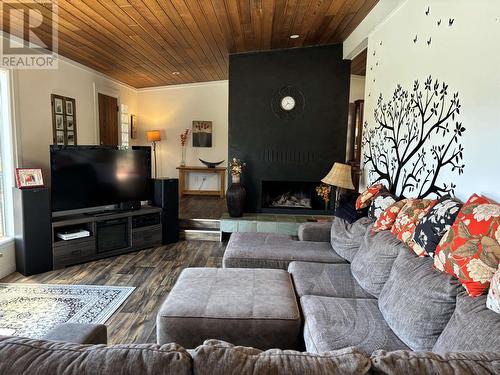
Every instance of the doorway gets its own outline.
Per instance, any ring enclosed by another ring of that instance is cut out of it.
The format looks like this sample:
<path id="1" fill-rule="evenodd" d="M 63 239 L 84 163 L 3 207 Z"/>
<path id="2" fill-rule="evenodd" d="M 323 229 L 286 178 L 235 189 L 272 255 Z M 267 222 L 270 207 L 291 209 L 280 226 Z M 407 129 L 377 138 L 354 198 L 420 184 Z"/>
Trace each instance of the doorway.
<path id="1" fill-rule="evenodd" d="M 99 126 L 100 145 L 109 146 L 118 146 L 119 142 L 118 141 L 118 99 L 110 96 L 99 93 L 98 96 L 98 104 Z"/>

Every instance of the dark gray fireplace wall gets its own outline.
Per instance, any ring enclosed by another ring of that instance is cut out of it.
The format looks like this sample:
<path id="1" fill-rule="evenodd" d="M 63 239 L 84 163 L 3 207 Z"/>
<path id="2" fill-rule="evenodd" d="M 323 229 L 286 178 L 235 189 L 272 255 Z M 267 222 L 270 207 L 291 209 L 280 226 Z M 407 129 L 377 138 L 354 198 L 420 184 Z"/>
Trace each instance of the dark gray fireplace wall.
<path id="1" fill-rule="evenodd" d="M 261 181 L 306 181 L 319 182 L 328 172 L 335 161 L 344 162 L 345 156 L 350 78 L 350 61 L 342 60 L 342 46 L 338 45 L 324 46 L 229 55 L 229 149 L 228 158 L 238 157 L 248 164 L 241 179 L 247 190 L 246 212 L 261 212 Z M 301 91 L 306 101 L 303 110 L 294 117 L 282 119 L 278 118 L 272 110 L 272 98 L 279 89 L 288 85 Z"/>

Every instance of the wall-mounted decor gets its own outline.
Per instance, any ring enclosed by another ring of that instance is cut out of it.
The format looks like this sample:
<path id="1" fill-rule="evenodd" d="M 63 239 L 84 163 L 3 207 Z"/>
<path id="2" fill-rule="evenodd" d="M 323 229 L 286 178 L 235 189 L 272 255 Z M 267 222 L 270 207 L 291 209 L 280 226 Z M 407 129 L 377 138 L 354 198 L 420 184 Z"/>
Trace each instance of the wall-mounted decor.
<path id="1" fill-rule="evenodd" d="M 212 147 L 212 121 L 193 121 L 192 126 L 193 143 L 193 147 Z"/>
<path id="2" fill-rule="evenodd" d="M 15 174 L 16 178 L 16 187 L 20 189 L 24 189 L 40 187 L 44 187 L 43 177 L 41 169 L 21 168 L 16 168 Z"/>
<path id="3" fill-rule="evenodd" d="M 278 118 L 283 119 L 287 119 L 298 115 L 304 110 L 305 106 L 305 98 L 302 92 L 298 88 L 290 86 L 286 86 L 279 89 L 275 92 L 271 100 L 271 107 L 273 112 Z"/>
<path id="4" fill-rule="evenodd" d="M 368 169 L 370 184 L 377 182 L 385 182 L 392 193 L 402 197 L 417 197 L 422 198 L 431 195 L 441 196 L 454 191 L 456 186 L 453 182 L 446 183 L 439 180 L 439 176 L 445 169 L 462 175 L 465 166 L 462 162 L 464 149 L 460 141 L 465 129 L 457 118 L 460 114 L 461 106 L 458 93 L 451 93 L 447 84 L 429 76 L 423 85 L 416 79 L 410 92 L 398 84 L 390 100 L 384 101 L 381 93 L 374 111 L 374 123 L 370 128 L 366 121 L 363 136 L 364 166 Z"/>
<path id="5" fill-rule="evenodd" d="M 54 94 L 52 94 L 51 97 L 53 132 L 53 143 L 57 145 L 77 145 L 76 111 L 76 104 L 75 99 Z"/>
<path id="6" fill-rule="evenodd" d="M 122 147 L 127 148 L 129 145 L 129 117 L 128 106 L 125 104 L 121 104 L 120 119 L 121 128 L 120 131 L 121 134 L 120 141 Z"/>
<path id="7" fill-rule="evenodd" d="M 136 139 L 137 137 L 137 119 L 136 115 L 132 114 L 131 116 L 130 114 L 130 138 L 132 139 Z"/>

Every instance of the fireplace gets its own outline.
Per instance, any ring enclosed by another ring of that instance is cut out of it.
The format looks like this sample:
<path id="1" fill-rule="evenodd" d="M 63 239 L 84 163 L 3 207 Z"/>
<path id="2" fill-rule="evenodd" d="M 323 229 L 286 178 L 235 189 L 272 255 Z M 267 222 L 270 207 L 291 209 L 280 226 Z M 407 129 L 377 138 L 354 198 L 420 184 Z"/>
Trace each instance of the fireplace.
<path id="1" fill-rule="evenodd" d="M 284 212 L 299 211 L 324 210 L 324 202 L 315 194 L 315 188 L 320 184 L 316 182 L 276 181 L 262 181 L 261 192 L 262 190 L 262 203 L 261 207 L 263 212 L 277 212 L 282 211 Z"/>

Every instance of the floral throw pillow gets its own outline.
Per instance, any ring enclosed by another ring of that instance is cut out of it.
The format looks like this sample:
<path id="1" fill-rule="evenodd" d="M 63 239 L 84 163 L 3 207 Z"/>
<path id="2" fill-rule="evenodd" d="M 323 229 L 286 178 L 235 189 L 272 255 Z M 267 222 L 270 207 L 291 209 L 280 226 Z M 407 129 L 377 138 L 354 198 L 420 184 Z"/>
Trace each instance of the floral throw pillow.
<path id="1" fill-rule="evenodd" d="M 382 191 L 376 195 L 371 204 L 368 210 L 368 217 L 372 219 L 377 220 L 380 216 L 386 209 L 394 204 L 398 200 L 396 196 L 387 191 Z"/>
<path id="2" fill-rule="evenodd" d="M 392 233 L 401 241 L 407 244 L 410 248 L 414 249 L 413 235 L 417 224 L 422 218 L 432 207 L 436 201 L 428 199 L 410 199 L 400 211 L 391 230 Z M 416 252 L 418 256 L 423 256 L 424 254 Z"/>
<path id="3" fill-rule="evenodd" d="M 371 203 L 375 196 L 379 194 L 382 190 L 383 191 L 387 190 L 384 185 L 380 184 L 374 184 L 366 189 L 365 191 L 360 194 L 356 201 L 356 209 L 359 210 L 368 207 Z"/>
<path id="4" fill-rule="evenodd" d="M 500 314 L 500 265 L 497 270 L 492 279 L 487 298 L 487 307 L 491 310 L 496 312 Z"/>
<path id="5" fill-rule="evenodd" d="M 375 222 L 372 228 L 372 233 L 374 233 L 386 230 L 390 230 L 393 226 L 397 216 L 401 210 L 406 204 L 408 201 L 408 199 L 404 199 L 397 202 L 392 205 L 385 210 Z"/>
<path id="6" fill-rule="evenodd" d="M 462 205 L 459 201 L 449 196 L 446 196 L 439 199 L 436 203 L 427 213 L 417 225 L 414 234 L 413 239 L 415 243 L 414 250 L 418 253 L 425 253 L 425 255 L 433 257 L 436 248 L 443 237 L 454 223 Z"/>
<path id="7" fill-rule="evenodd" d="M 441 241 L 436 249 L 434 260 L 434 268 L 455 276 L 459 279 L 469 295 L 474 296 L 482 295 L 487 291 L 491 280 L 498 267 L 500 256 L 500 205 L 486 198 L 474 194 L 461 209 L 455 222 Z"/>

